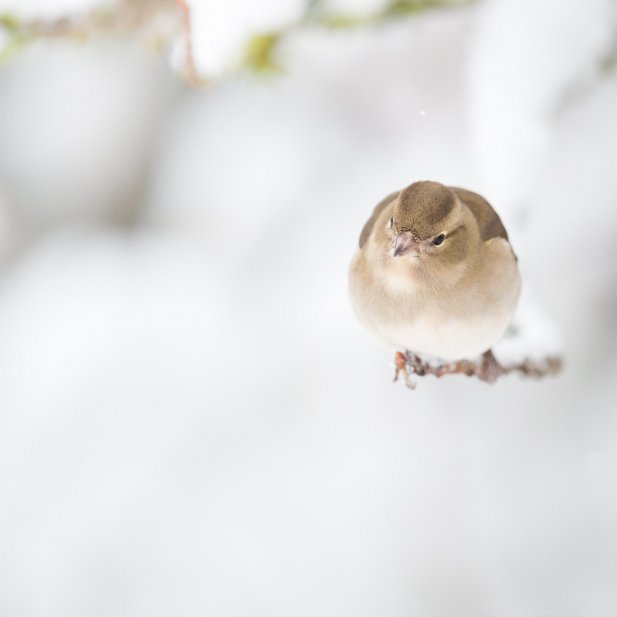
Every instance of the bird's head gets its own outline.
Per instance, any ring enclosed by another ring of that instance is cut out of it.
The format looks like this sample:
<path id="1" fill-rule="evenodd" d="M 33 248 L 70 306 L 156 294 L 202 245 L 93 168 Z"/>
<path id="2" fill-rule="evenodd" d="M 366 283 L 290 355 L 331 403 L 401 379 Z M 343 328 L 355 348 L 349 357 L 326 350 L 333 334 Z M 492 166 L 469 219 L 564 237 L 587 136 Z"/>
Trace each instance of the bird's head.
<path id="1" fill-rule="evenodd" d="M 422 262 L 427 266 L 435 266 L 461 262 L 466 258 L 473 244 L 468 227 L 465 223 L 463 207 L 452 189 L 436 182 L 428 181 L 420 181 L 412 184 L 401 191 L 395 203 L 392 215 L 387 224 L 391 245 L 391 255 L 396 259 L 403 259 Z"/>

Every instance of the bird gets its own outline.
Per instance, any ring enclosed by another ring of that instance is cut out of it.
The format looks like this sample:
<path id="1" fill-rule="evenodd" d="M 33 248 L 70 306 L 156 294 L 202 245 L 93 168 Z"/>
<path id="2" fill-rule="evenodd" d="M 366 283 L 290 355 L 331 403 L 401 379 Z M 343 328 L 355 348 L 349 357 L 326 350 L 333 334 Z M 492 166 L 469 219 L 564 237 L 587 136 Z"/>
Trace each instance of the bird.
<path id="1" fill-rule="evenodd" d="M 492 348 L 510 326 L 519 299 L 521 282 L 517 259 L 502 221 L 489 202 L 476 192 L 423 179 L 390 194 L 377 204 L 361 231 L 358 248 L 353 257 L 349 270 L 349 293 L 352 307 L 361 324 L 386 346 L 405 349 L 396 356 L 397 374 L 402 368 L 400 358 L 420 357 L 450 361 L 480 359 L 480 378 L 492 383 L 504 371 L 492 352 Z"/>

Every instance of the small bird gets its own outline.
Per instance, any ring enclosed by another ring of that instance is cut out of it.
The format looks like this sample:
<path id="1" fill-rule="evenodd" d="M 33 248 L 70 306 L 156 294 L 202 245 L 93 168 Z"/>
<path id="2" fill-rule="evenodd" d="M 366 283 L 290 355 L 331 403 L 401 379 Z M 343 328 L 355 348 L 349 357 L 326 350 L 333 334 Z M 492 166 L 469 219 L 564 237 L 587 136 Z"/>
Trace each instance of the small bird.
<path id="1" fill-rule="evenodd" d="M 351 262 L 349 280 L 352 306 L 362 324 L 385 344 L 424 356 L 432 356 L 446 361 L 469 359 L 482 355 L 483 379 L 493 382 L 502 371 L 491 349 L 509 326 L 519 298 L 521 283 L 516 257 L 501 219 L 489 203 L 477 193 L 431 181 L 419 181 L 389 195 L 378 204 L 360 233 L 359 248 Z"/>

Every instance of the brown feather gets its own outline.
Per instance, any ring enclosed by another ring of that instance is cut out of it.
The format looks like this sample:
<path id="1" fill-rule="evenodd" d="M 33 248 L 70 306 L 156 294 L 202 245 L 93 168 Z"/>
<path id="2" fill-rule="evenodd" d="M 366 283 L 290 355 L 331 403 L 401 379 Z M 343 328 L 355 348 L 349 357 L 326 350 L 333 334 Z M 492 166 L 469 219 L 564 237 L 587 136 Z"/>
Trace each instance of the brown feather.
<path id="1" fill-rule="evenodd" d="M 451 187 L 460 199 L 471 211 L 478 222 L 481 238 L 484 242 L 495 237 L 500 237 L 508 240 L 508 234 L 499 216 L 492 207 L 483 197 L 476 193 L 461 188 Z"/>
<path id="2" fill-rule="evenodd" d="M 359 247 L 362 248 L 368 239 L 372 231 L 374 225 L 381 213 L 398 195 L 400 191 L 397 191 L 390 194 L 377 204 L 373 211 L 371 216 L 365 224 L 361 232 L 359 240 Z"/>
<path id="3" fill-rule="evenodd" d="M 439 183 L 430 181 L 418 181 L 405 188 L 401 193 L 395 211 L 395 222 L 399 231 L 411 230 L 419 237 L 424 239 L 433 232 L 433 227 L 449 215 L 456 204 L 456 198 L 451 189 Z"/>

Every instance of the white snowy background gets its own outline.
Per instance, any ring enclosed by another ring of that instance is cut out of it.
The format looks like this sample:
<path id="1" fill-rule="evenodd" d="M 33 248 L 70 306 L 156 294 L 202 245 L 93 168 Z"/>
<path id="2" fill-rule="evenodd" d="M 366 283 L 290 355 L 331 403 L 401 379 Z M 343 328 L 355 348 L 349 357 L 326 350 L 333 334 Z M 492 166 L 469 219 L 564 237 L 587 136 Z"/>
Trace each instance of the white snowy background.
<path id="1" fill-rule="evenodd" d="M 10 617 L 157 616 L 603 617 L 617 614 L 617 72 L 603 74 L 597 67 L 615 43 L 617 20 L 615 1 L 495 0 L 366 28 L 298 31 L 284 43 L 285 75 L 265 78 L 228 73 L 241 42 L 252 33 L 295 20 L 304 3 L 208 1 L 194 6 L 197 66 L 219 80 L 203 90 L 188 89 L 161 59 L 128 42 L 38 43 L 0 67 L 0 615 Z M 347 270 L 361 227 L 375 203 L 392 190 L 427 177 L 481 192 L 500 210 L 519 256 L 526 290 L 562 335 L 567 366 L 560 378 L 534 382 L 509 378 L 492 387 L 463 377 L 421 380 L 415 393 L 392 383 L 392 351 L 380 348 L 354 320 L 347 298 Z M 31 16 L 82 9 L 89 2 L 23 2 L 1 3 Z M 373 11 L 381 2 L 331 2 L 344 11 Z"/>

